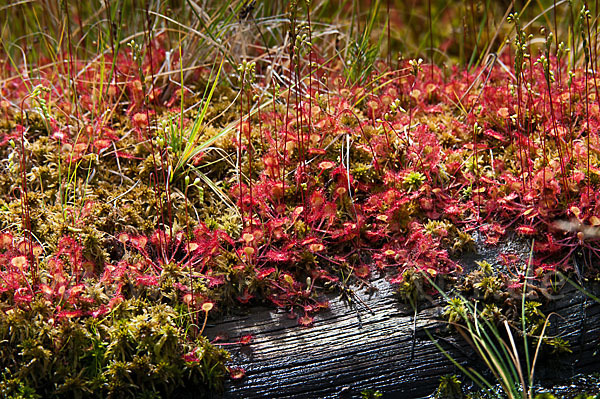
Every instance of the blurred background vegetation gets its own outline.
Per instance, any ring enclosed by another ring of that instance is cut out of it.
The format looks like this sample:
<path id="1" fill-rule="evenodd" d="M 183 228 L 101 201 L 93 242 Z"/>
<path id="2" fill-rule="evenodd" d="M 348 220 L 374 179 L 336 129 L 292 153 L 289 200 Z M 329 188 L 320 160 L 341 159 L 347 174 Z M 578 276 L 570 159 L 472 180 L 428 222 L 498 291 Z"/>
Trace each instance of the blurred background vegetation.
<path id="1" fill-rule="evenodd" d="M 310 22 L 312 42 L 325 59 L 337 59 L 347 63 L 349 58 L 364 57 L 366 62 L 373 62 L 378 58 L 392 62 L 399 58 L 421 58 L 439 65 L 459 65 L 471 67 L 481 64 L 489 53 L 503 52 L 513 33 L 513 26 L 505 22 L 509 13 L 518 12 L 526 32 L 534 35 L 529 39 L 534 52 L 536 45 L 544 46 L 539 28 L 545 27 L 573 50 L 571 62 L 578 62 L 581 37 L 578 17 L 584 5 L 590 10 L 591 37 L 596 38 L 598 3 L 576 0 L 540 0 L 518 1 L 498 0 L 468 1 L 414 0 L 296 0 L 291 1 L 253 0 L 222 1 L 212 0 L 159 0 L 137 1 L 128 0 L 75 2 L 55 0 L 38 0 L 4 1 L 0 4 L 0 28 L 1 50 L 8 55 L 12 65 L 40 65 L 40 61 L 56 62 L 65 53 L 75 54 L 82 59 L 93 59 L 104 53 L 121 51 L 130 40 L 141 42 L 158 37 L 168 42 L 176 59 L 180 48 L 186 69 L 213 64 L 216 55 L 224 55 L 233 66 L 244 60 L 261 60 L 284 65 L 291 34 Z"/>

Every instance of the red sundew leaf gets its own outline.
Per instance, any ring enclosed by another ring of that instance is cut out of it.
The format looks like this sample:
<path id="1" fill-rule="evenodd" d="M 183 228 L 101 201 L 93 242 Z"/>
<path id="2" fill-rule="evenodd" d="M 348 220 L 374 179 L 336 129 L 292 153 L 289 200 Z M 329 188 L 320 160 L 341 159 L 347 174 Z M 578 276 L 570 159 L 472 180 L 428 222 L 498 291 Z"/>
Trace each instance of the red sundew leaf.
<path id="1" fill-rule="evenodd" d="M 222 276 L 206 276 L 206 277 L 208 280 L 208 284 L 209 288 L 210 288 L 222 285 L 225 283 L 225 278 Z"/>
<path id="2" fill-rule="evenodd" d="M 223 333 L 215 336 L 215 338 L 210 342 L 214 344 L 214 343 L 222 341 L 226 341 L 230 338 L 229 337 L 227 334 Z"/>
<path id="3" fill-rule="evenodd" d="M 66 318 L 69 319 L 77 317 L 80 317 L 84 315 L 83 311 L 79 310 L 72 310 L 68 311 L 62 311 L 57 315 L 58 319 L 62 319 Z"/>
<path id="4" fill-rule="evenodd" d="M 111 140 L 105 139 L 98 139 L 93 142 L 94 147 L 99 151 L 109 147 L 111 144 Z"/>
<path id="5" fill-rule="evenodd" d="M 24 269 L 28 262 L 26 257 L 24 256 L 18 256 L 11 259 L 11 264 L 15 267 L 19 269 Z"/>
<path id="6" fill-rule="evenodd" d="M 28 289 L 24 287 L 21 287 L 16 289 L 14 294 L 13 299 L 16 304 L 28 304 L 32 301 L 33 297 L 31 293 Z"/>
<path id="7" fill-rule="evenodd" d="M 314 280 L 315 279 L 321 279 L 332 282 L 338 282 L 340 278 L 331 275 L 325 271 L 321 269 L 318 270 L 317 269 L 313 275 Z"/>
<path id="8" fill-rule="evenodd" d="M 52 296 L 54 292 L 52 288 L 47 285 L 43 284 L 40 285 L 40 290 L 45 296 L 50 297 Z"/>
<path id="9" fill-rule="evenodd" d="M 259 269 L 257 274 L 256 277 L 258 280 L 262 280 L 263 279 L 270 274 L 276 271 L 276 269 L 275 267 L 271 267 L 269 268 Z"/>
<path id="10" fill-rule="evenodd" d="M 426 107 L 425 107 L 424 111 L 429 114 L 440 113 L 444 112 L 444 108 L 442 108 L 442 106 L 438 104 L 434 105 L 430 105 Z"/>
<path id="11" fill-rule="evenodd" d="M 85 288 L 83 284 L 79 284 L 72 287 L 72 288 L 68 290 L 69 296 L 77 296 L 84 292 L 85 290 Z"/>
<path id="12" fill-rule="evenodd" d="M 282 251 L 269 250 L 266 255 L 267 260 L 274 262 L 286 262 L 290 260 L 290 255 L 288 252 Z M 266 274 L 270 274 L 275 269 L 274 268 L 270 268 L 273 269 L 273 270 L 268 273 Z M 261 277 L 256 276 L 260 279 L 262 279 L 262 277 Z"/>
<path id="13" fill-rule="evenodd" d="M 304 327 L 308 327 L 312 325 L 314 321 L 314 318 L 306 314 L 303 316 L 298 318 L 298 323 L 299 325 Z"/>
<path id="14" fill-rule="evenodd" d="M 133 246 L 139 249 L 144 249 L 147 243 L 147 238 L 143 236 L 138 236 L 136 237 L 131 237 L 130 241 Z"/>
<path id="15" fill-rule="evenodd" d="M 158 286 L 159 284 L 158 278 L 157 276 L 149 275 L 141 275 L 143 276 L 138 276 L 136 280 L 137 284 L 143 286 Z"/>
<path id="16" fill-rule="evenodd" d="M 578 184 L 580 184 L 586 177 L 585 173 L 581 171 L 578 170 L 573 172 L 573 180 Z"/>
<path id="17" fill-rule="evenodd" d="M 310 245 L 309 244 L 309 248 L 310 252 L 314 253 L 322 251 L 325 248 L 323 244 L 318 243 L 314 243 Z"/>
<path id="18" fill-rule="evenodd" d="M 507 119 L 510 117 L 510 113 L 507 107 L 502 107 L 497 110 L 497 116 L 498 116 L 503 119 Z"/>
<path id="19" fill-rule="evenodd" d="M 551 273 L 556 272 L 557 266 L 556 264 L 550 264 L 542 263 L 542 264 L 535 268 L 535 275 L 539 277 L 549 272 Z"/>
<path id="20" fill-rule="evenodd" d="M 40 244 L 36 243 L 34 243 L 31 250 L 34 256 L 39 257 L 43 252 L 43 248 Z"/>
<path id="21" fill-rule="evenodd" d="M 493 138 L 502 142 L 506 141 L 506 139 L 504 135 L 494 130 L 490 129 L 486 129 L 483 133 L 489 137 Z"/>
<path id="22" fill-rule="evenodd" d="M 354 273 L 357 277 L 362 278 L 366 278 L 369 276 L 370 272 L 368 265 L 360 265 L 354 269 Z"/>
<path id="23" fill-rule="evenodd" d="M 480 182 L 482 182 L 493 186 L 498 185 L 500 185 L 500 183 L 485 176 L 486 175 L 481 175 L 480 177 L 479 175 Z M 479 190 L 483 189 L 485 190 L 485 187 L 480 187 Z M 484 192 L 485 191 L 480 191 L 480 192 Z"/>
<path id="24" fill-rule="evenodd" d="M 129 234 L 123 232 L 117 235 L 118 242 L 119 241 L 124 244 L 128 242 L 130 239 L 130 238 Z"/>
<path id="25" fill-rule="evenodd" d="M 8 233 L 1 233 L 0 236 L 0 248 L 5 249 L 7 249 L 11 247 L 13 242 L 13 238 L 12 234 Z"/>
<path id="26" fill-rule="evenodd" d="M 234 380 L 238 380 L 244 378 L 245 376 L 245 369 L 244 369 L 240 367 L 229 367 L 230 378 Z"/>
<path id="27" fill-rule="evenodd" d="M 462 211 L 460 207 L 455 205 L 450 205 L 445 208 L 444 211 L 447 215 L 458 215 L 463 212 Z"/>
<path id="28" fill-rule="evenodd" d="M 134 156 L 134 155 L 121 151 L 116 151 L 115 154 L 118 158 L 130 159 L 139 160 L 143 160 L 143 158 Z"/>
<path id="29" fill-rule="evenodd" d="M 205 302 L 201 305 L 201 309 L 205 312 L 207 313 L 211 311 L 214 307 L 214 303 L 209 301 L 206 302 Z"/>
<path id="30" fill-rule="evenodd" d="M 329 302 L 325 299 L 326 300 L 319 301 L 318 300 L 314 306 L 314 310 L 317 311 L 323 309 L 328 309 L 329 307 Z"/>
<path id="31" fill-rule="evenodd" d="M 186 305 L 190 305 L 192 303 L 193 297 L 191 293 L 188 293 L 183 296 L 182 300 Z"/>
<path id="32" fill-rule="evenodd" d="M 312 155 L 324 155 L 326 154 L 326 150 L 325 149 L 317 148 L 310 148 L 309 150 L 309 154 Z"/>
<path id="33" fill-rule="evenodd" d="M 511 193 L 505 196 L 502 200 L 506 202 L 510 202 L 518 198 L 518 194 L 515 192 L 511 192 Z"/>
<path id="34" fill-rule="evenodd" d="M 22 240 L 17 244 L 17 248 L 19 251 L 20 252 L 24 254 L 29 252 L 29 242 L 26 240 Z"/>
<path id="35" fill-rule="evenodd" d="M 241 337 L 239 341 L 239 344 L 244 345 L 249 345 L 253 338 L 253 336 L 249 334 Z"/>
<path id="36" fill-rule="evenodd" d="M 521 259 L 517 254 L 511 253 L 505 254 L 503 253 L 498 255 L 502 264 L 508 267 L 512 266 L 517 264 Z"/>
<path id="37" fill-rule="evenodd" d="M 485 243 L 488 245 L 494 246 L 494 245 L 498 244 L 499 240 L 499 237 L 497 236 L 490 236 L 486 237 Z"/>
<path id="38" fill-rule="evenodd" d="M 101 305 L 98 309 L 92 312 L 91 314 L 93 318 L 97 318 L 106 314 L 110 312 L 110 309 L 105 305 Z"/>
<path id="39" fill-rule="evenodd" d="M 314 243 L 317 239 L 316 237 L 310 237 L 305 239 L 300 242 L 301 245 L 306 245 Z"/>
<path id="40" fill-rule="evenodd" d="M 233 267 L 233 270 L 236 271 L 242 272 L 246 267 L 246 265 L 244 264 L 238 264 L 238 265 Z M 246 256 L 246 253 L 242 251 L 238 251 L 238 254 L 241 256 Z M 253 252 L 253 248 L 249 248 L 252 250 Z M 250 247 L 245 247 L 248 248 Z"/>
<path id="41" fill-rule="evenodd" d="M 55 131 L 51 136 L 52 139 L 59 141 L 64 141 L 68 139 L 68 134 L 64 131 Z"/>
<path id="42" fill-rule="evenodd" d="M 523 283 L 518 281 L 514 281 L 506 286 L 508 290 L 517 291 L 519 291 L 523 289 Z"/>
<path id="43" fill-rule="evenodd" d="M 90 297 L 85 297 L 81 296 L 76 298 L 75 298 L 77 303 L 79 304 L 86 305 L 92 305 L 96 303 L 96 301 L 95 299 Z M 88 314 L 90 314 L 90 312 L 85 313 Z M 74 302 L 75 302 L 75 300 L 71 301 Z"/>
<path id="44" fill-rule="evenodd" d="M 283 300 L 278 297 L 280 296 L 276 295 L 267 296 L 269 297 L 267 298 L 276 306 L 281 308 L 285 307 L 285 304 Z"/>
<path id="45" fill-rule="evenodd" d="M 287 318 L 291 320 L 297 319 L 298 317 L 294 309 L 291 309 L 287 314 Z"/>
<path id="46" fill-rule="evenodd" d="M 187 362 L 198 362 L 201 360 L 196 356 L 197 351 L 195 348 L 193 351 L 186 354 L 182 355 L 182 359 Z"/>
<path id="47" fill-rule="evenodd" d="M 190 290 L 189 286 L 186 285 L 178 282 L 176 282 L 172 284 L 173 287 L 183 292 L 186 292 Z"/>
<path id="48" fill-rule="evenodd" d="M 490 148 L 488 145 L 481 143 L 477 143 L 477 149 L 478 153 L 480 151 L 491 149 Z M 464 148 L 470 151 L 474 151 L 475 149 L 475 145 L 472 143 L 466 143 L 465 145 L 464 143 Z"/>
<path id="49" fill-rule="evenodd" d="M 235 246 L 235 243 L 233 239 L 225 232 L 221 230 L 217 230 L 216 232 L 218 238 L 223 240 L 228 243 L 232 246 Z"/>
<path id="50" fill-rule="evenodd" d="M 108 306 L 111 310 L 112 309 L 122 302 L 123 302 L 124 298 L 120 295 L 113 297 L 109 302 Z"/>
<path id="51" fill-rule="evenodd" d="M 190 253 L 196 251 L 199 247 L 198 243 L 190 242 L 186 245 L 186 251 L 188 251 Z"/>
<path id="52" fill-rule="evenodd" d="M 311 313 L 316 311 L 316 309 L 314 305 L 310 304 L 303 306 L 303 310 L 304 310 L 306 314 Z"/>
<path id="53" fill-rule="evenodd" d="M 254 296 L 251 294 L 246 290 L 247 291 L 244 291 L 243 295 L 239 296 L 236 298 L 239 302 L 243 304 L 247 304 Z"/>
<path id="54" fill-rule="evenodd" d="M 103 131 L 103 137 L 104 137 L 110 141 L 118 141 L 119 139 L 119 137 L 118 136 L 114 134 L 114 131 L 108 128 L 104 128 Z"/>
<path id="55" fill-rule="evenodd" d="M 133 115 L 132 120 L 133 124 L 137 127 L 139 128 L 144 127 L 148 125 L 148 118 L 146 113 L 137 113 Z"/>
<path id="56" fill-rule="evenodd" d="M 522 225 L 518 227 L 517 226 L 516 232 L 522 235 L 529 236 L 535 235 L 537 234 L 537 230 L 530 226 Z"/>
<path id="57" fill-rule="evenodd" d="M 304 207 L 300 206 L 299 206 L 295 208 L 291 215 L 291 223 L 292 225 L 295 224 L 298 218 L 302 213 L 304 211 Z"/>
<path id="58" fill-rule="evenodd" d="M 380 229 L 378 230 L 366 230 L 364 233 L 365 238 L 371 241 L 372 242 L 380 242 L 385 239 L 388 235 L 384 230 Z"/>

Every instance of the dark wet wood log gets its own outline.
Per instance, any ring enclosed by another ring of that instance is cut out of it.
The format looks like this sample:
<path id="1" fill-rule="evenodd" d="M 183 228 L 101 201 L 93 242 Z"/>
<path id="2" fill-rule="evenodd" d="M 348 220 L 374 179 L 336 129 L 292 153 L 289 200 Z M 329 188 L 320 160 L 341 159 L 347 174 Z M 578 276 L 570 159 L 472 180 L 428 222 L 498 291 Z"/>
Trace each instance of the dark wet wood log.
<path id="1" fill-rule="evenodd" d="M 372 281 L 373 293 L 365 288 L 354 291 L 374 312 L 369 311 L 354 300 L 354 306 L 338 296 L 330 297 L 330 309 L 316 315 L 314 325 L 308 328 L 299 326 L 297 320 L 291 320 L 285 311 L 263 308 L 253 308 L 245 315 L 231 316 L 215 323 L 205 330 L 210 339 L 225 333 L 233 341 L 246 334 L 251 334 L 254 338 L 249 346 L 230 346 L 234 364 L 246 369 L 246 377 L 239 381 L 228 381 L 224 398 L 318 398 L 359 397 L 362 390 L 377 389 L 389 398 L 418 398 L 430 395 L 436 390 L 441 376 L 458 373 L 458 369 L 438 350 L 424 329 L 431 331 L 449 354 L 460 364 L 471 366 L 485 372 L 485 368 L 474 351 L 459 335 L 448 330 L 444 322 L 439 321 L 441 309 L 432 303 L 422 304 L 415 323 L 413 308 L 399 302 L 393 287 L 384 278 Z M 535 374 L 541 378 L 568 378 L 577 372 L 600 371 L 600 360 L 595 354 L 600 342 L 600 305 L 568 286 L 563 289 L 563 295 L 545 307 L 544 313 L 556 312 L 546 334 L 560 335 L 571 343 L 572 354 L 567 355 L 540 357 Z M 475 259 L 495 259 L 498 251 L 507 251 L 506 247 L 491 251 L 485 249 L 479 251 L 477 256 L 464 260 L 472 265 Z"/>
<path id="2" fill-rule="evenodd" d="M 343 299 L 333 298 L 330 303 L 330 310 L 316 316 L 314 326 L 308 328 L 299 326 L 296 320 L 290 320 L 285 312 L 256 307 L 248 315 L 228 318 L 217 323 L 208 330 L 209 337 L 224 333 L 234 339 L 246 334 L 253 334 L 251 345 L 231 349 L 235 365 L 245 368 L 247 376 L 240 381 L 227 382 L 225 398 L 311 398 L 356 397 L 365 389 L 377 389 L 387 397 L 417 398 L 432 394 L 438 385 L 440 376 L 459 372 L 455 366 L 438 350 L 424 331 L 424 327 L 443 334 L 440 342 L 458 362 L 483 369 L 474 351 L 457 336 L 448 334 L 444 324 L 438 321 L 440 310 L 432 305 L 420 310 L 416 323 L 416 336 L 413 332 L 414 322 L 412 308 L 399 303 L 390 284 L 384 278 L 372 282 L 378 290 L 369 296 L 365 289 L 356 292 L 373 311 L 373 315 L 359 306 L 351 307 Z M 576 372 L 599 370 L 599 361 L 593 354 L 598 348 L 600 333 L 600 306 L 577 292 L 571 292 L 549 308 L 566 319 L 554 318 L 549 334 L 560 334 L 571 342 L 572 355 L 539 359 L 538 375 L 545 378 L 566 377 Z M 543 364 L 550 361 L 554 364 L 550 368 Z"/>

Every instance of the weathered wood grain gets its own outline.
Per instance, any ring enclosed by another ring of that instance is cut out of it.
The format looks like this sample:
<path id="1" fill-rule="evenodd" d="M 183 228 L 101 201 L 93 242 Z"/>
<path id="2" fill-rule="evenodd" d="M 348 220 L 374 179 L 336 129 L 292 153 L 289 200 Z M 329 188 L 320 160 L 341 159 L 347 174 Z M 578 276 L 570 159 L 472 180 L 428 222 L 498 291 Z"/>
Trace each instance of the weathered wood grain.
<path id="1" fill-rule="evenodd" d="M 253 334 L 251 345 L 227 347 L 232 352 L 233 364 L 246 369 L 246 377 L 239 381 L 228 381 L 224 398 L 333 398 L 360 397 L 360 392 L 367 389 L 377 389 L 389 398 L 420 398 L 432 394 L 437 387 L 441 376 L 458 372 L 455 366 L 438 350 L 424 330 L 425 326 L 439 337 L 439 341 L 459 363 L 485 370 L 474 351 L 459 337 L 447 330 L 445 324 L 439 321 L 440 309 L 432 304 L 422 305 L 418 315 L 414 334 L 413 309 L 399 302 L 391 285 L 381 277 L 371 283 L 375 290 L 370 295 L 365 287 L 355 292 L 373 310 L 372 314 L 357 303 L 354 307 L 338 296 L 330 297 L 330 310 L 316 315 L 314 326 L 307 328 L 299 326 L 296 320 L 290 320 L 284 311 L 264 308 L 253 308 L 245 315 L 231 316 L 215 323 L 206 330 L 209 338 L 225 333 L 234 341 L 245 334 Z M 539 358 L 537 375 L 543 378 L 568 377 L 576 372 L 600 371 L 600 361 L 594 354 L 600 341 L 600 306 L 577 291 L 567 289 L 564 296 L 545 308 L 546 313 L 555 312 L 547 334 L 562 336 L 571 342 L 572 354 Z"/>

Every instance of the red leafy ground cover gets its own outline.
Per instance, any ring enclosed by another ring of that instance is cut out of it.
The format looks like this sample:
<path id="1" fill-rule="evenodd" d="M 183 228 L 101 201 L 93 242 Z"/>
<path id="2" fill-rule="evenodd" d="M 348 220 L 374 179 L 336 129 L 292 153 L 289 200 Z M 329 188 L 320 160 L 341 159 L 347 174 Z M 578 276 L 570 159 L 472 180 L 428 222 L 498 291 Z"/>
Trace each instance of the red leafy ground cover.
<path id="1" fill-rule="evenodd" d="M 595 75 L 582 69 L 571 70 L 553 58 L 514 69 L 512 57 L 494 58 L 480 70 L 442 69 L 407 60 L 393 66 L 377 63 L 374 71 L 380 78 L 364 85 L 352 84 L 336 63 L 328 63 L 313 54 L 316 68 L 301 60 L 298 69 L 305 78 L 295 86 L 274 89 L 259 67 L 253 85 L 241 84 L 231 113 L 217 118 L 212 127 L 202 127 L 205 141 L 229 123 L 236 127 L 198 155 L 176 176 L 174 166 L 182 155 L 180 149 L 195 115 L 179 116 L 181 109 L 198 99 L 191 93 L 151 83 L 166 59 L 161 40 L 157 40 L 139 65 L 130 50 L 119 53 L 114 81 L 101 85 L 102 63 L 75 61 L 71 70 L 63 62 L 42 71 L 38 78 L 26 78 L 4 60 L 3 69 L 0 141 L 7 173 L 0 183 L 4 195 L 0 255 L 0 294 L 2 311 L 27 310 L 37 301 L 44 302 L 54 320 L 106 317 L 122 302 L 137 297 L 181 307 L 193 315 L 197 334 L 213 303 L 217 310 L 264 301 L 285 309 L 304 326 L 312 325 L 315 313 L 328 306 L 321 295 L 328 290 L 384 272 L 408 296 L 415 276 L 422 272 L 435 280 L 460 275 L 462 268 L 454 256 L 470 248 L 475 235 L 491 246 L 511 232 L 534 241 L 534 256 L 529 275 L 521 258 L 508 277 L 507 288 L 530 278 L 532 285 L 558 270 L 595 274 L 599 248 L 600 105 Z M 221 191 L 198 178 L 198 167 Z M 198 70 L 194 78 L 205 83 L 209 72 Z M 193 351 L 183 355 L 187 362 L 201 361 Z M 243 370 L 231 370 L 232 378 L 242 378 Z M 77 72 L 72 86 L 65 78 Z M 269 102 L 270 90 L 279 93 Z M 558 72 L 548 79 L 548 68 Z"/>

